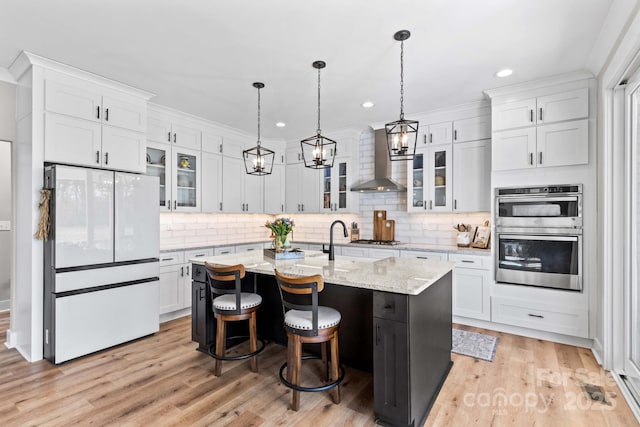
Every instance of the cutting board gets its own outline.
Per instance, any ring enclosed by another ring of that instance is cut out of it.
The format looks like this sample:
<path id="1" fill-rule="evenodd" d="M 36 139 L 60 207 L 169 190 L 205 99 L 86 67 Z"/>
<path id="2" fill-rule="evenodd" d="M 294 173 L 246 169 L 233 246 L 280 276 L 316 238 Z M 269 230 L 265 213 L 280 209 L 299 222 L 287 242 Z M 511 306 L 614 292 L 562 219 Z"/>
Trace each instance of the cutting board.
<path id="1" fill-rule="evenodd" d="M 373 240 L 382 240 L 382 233 L 386 219 L 386 210 L 374 210 L 373 221 Z"/>
<path id="2" fill-rule="evenodd" d="M 380 240 L 391 241 L 395 240 L 395 220 L 385 220 L 383 224 L 381 236 Z"/>

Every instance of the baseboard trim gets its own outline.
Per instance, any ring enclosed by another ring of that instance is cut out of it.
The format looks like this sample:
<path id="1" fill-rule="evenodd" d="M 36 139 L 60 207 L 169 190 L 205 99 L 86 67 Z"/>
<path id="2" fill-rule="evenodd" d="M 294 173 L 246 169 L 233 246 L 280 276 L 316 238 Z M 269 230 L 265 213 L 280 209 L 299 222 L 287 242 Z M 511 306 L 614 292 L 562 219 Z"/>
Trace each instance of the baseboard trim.
<path id="1" fill-rule="evenodd" d="M 15 333 L 9 329 L 7 330 L 6 331 L 6 340 L 5 345 L 8 349 L 12 349 L 16 347 L 17 340 L 16 333 Z"/>
<path id="2" fill-rule="evenodd" d="M 189 307 L 183 309 L 168 313 L 161 314 L 159 319 L 160 323 L 164 323 L 173 320 L 190 315 L 191 315 L 191 308 Z"/>
<path id="3" fill-rule="evenodd" d="M 593 341 L 593 345 L 591 349 L 595 359 L 596 359 L 597 363 L 604 368 L 602 355 L 603 349 L 602 345 L 597 337 L 594 337 Z"/>
<path id="4" fill-rule="evenodd" d="M 507 333 L 564 344 L 591 349 L 593 346 L 593 340 L 588 338 L 577 337 L 537 330 L 476 319 L 472 319 L 458 316 L 453 316 L 453 322 L 459 324 Z"/>

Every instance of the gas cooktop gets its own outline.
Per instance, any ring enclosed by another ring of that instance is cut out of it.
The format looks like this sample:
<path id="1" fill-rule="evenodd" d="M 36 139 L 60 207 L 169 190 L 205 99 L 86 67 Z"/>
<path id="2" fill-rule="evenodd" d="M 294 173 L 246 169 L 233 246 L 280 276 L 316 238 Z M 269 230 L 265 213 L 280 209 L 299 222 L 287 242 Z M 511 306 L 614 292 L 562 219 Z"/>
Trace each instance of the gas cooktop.
<path id="1" fill-rule="evenodd" d="M 359 239 L 361 240 L 356 240 L 349 242 L 351 243 L 364 244 L 377 245 L 381 245 L 392 246 L 399 245 L 401 242 L 393 240 L 383 240 L 363 239 Z"/>

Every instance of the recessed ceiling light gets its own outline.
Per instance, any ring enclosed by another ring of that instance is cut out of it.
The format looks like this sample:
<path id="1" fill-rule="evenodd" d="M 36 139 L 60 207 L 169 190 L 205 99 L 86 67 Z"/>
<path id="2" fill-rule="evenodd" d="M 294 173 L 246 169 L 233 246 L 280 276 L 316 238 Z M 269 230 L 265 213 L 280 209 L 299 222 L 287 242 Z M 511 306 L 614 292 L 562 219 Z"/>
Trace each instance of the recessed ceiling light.
<path id="1" fill-rule="evenodd" d="M 497 77 L 505 77 L 509 76 L 514 72 L 510 69 L 503 69 L 499 71 L 496 74 Z"/>
<path id="2" fill-rule="evenodd" d="M 370 101 L 366 101 L 361 104 L 363 108 L 370 108 L 374 106 L 374 103 Z"/>
<path id="3" fill-rule="evenodd" d="M 287 125 L 283 122 L 277 122 L 276 125 L 278 127 L 284 127 Z"/>

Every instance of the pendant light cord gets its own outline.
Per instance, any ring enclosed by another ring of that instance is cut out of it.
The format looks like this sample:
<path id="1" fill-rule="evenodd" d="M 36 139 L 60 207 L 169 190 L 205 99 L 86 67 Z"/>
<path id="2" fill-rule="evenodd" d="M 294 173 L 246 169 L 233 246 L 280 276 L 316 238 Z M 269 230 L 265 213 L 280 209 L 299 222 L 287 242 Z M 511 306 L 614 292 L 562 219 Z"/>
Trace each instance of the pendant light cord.
<path id="1" fill-rule="evenodd" d="M 403 103 L 403 96 L 404 92 L 403 85 L 404 87 L 403 72 L 403 63 L 404 49 L 403 51 L 404 40 L 402 40 L 401 43 L 401 53 L 400 57 L 401 61 L 401 65 L 400 70 L 401 68 L 400 78 L 401 76 L 400 83 L 400 104 L 401 108 L 400 117 L 401 120 L 404 120 Z"/>
<path id="2" fill-rule="evenodd" d="M 318 120 L 317 131 L 317 135 L 321 135 L 320 120 L 320 111 L 321 107 L 320 100 L 320 92 L 321 88 L 320 81 L 320 67 L 318 70 Z"/>
<path id="3" fill-rule="evenodd" d="M 260 129 L 261 131 L 260 124 L 260 111 L 261 113 L 260 106 L 261 102 L 260 101 L 260 88 L 258 88 L 258 105 L 257 124 L 258 137 L 257 144 L 258 148 L 259 148 L 261 144 L 260 135 Z"/>

